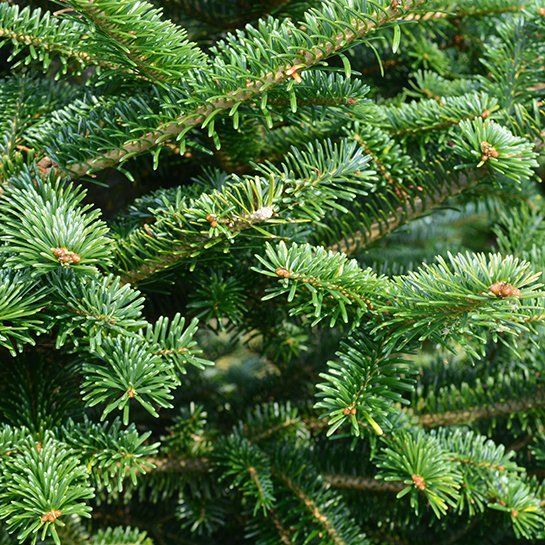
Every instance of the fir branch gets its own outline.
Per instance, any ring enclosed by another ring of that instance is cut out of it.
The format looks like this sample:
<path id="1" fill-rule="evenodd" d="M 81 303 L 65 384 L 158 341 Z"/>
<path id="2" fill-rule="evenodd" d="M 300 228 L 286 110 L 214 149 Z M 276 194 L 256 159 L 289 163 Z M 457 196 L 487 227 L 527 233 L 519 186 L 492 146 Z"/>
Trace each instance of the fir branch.
<path id="1" fill-rule="evenodd" d="M 42 124 L 46 115 L 73 99 L 77 92 L 75 88 L 67 84 L 25 76 L 13 76 L 0 81 L 0 180 L 9 178 L 10 168 L 22 152 L 29 153 L 31 143 L 28 139 L 28 131 Z"/>
<path id="2" fill-rule="evenodd" d="M 384 482 L 371 477 L 366 477 L 349 475 L 335 474 L 324 474 L 324 480 L 330 484 L 333 488 L 345 490 L 355 490 L 365 492 L 393 493 L 398 494 L 403 488 L 403 484 L 394 482 Z"/>
<path id="3" fill-rule="evenodd" d="M 40 60 L 47 69 L 54 57 L 58 57 L 62 62 L 62 70 L 66 73 L 70 61 L 75 62 L 80 71 L 87 66 L 96 66 L 111 69 L 118 68 L 106 60 L 95 57 L 88 46 L 90 36 L 85 26 L 73 21 L 58 18 L 47 12 L 43 12 L 39 9 L 33 10 L 29 7 L 21 9 L 18 5 L 11 6 L 3 1 L 0 5 L 0 46 L 9 41 L 14 45 L 13 56 L 17 55 L 22 50 L 28 48 L 27 58 Z"/>
<path id="4" fill-rule="evenodd" d="M 152 444 L 145 444 L 151 433 L 139 434 L 133 424 L 128 429 L 123 429 L 118 419 L 110 424 L 97 425 L 85 419 L 83 423 L 68 422 L 62 429 L 62 435 L 65 441 L 79 456 L 80 460 L 84 462 L 90 473 L 97 488 L 105 488 L 111 492 L 115 490 L 122 491 L 124 482 L 127 478 L 136 486 L 138 476 L 146 473 L 153 467 L 150 458 L 157 452 L 158 443 Z"/>
<path id="5" fill-rule="evenodd" d="M 14 456 L 2 461 L 2 484 L 0 518 L 5 519 L 9 532 L 18 531 L 18 538 L 22 541 L 29 537 L 36 544 L 39 532 L 44 536 L 48 535 L 52 537 L 56 545 L 61 545 L 57 530 L 58 526 L 63 524 L 62 519 L 75 514 L 80 516 L 89 517 L 91 508 L 83 502 L 93 497 L 93 489 L 89 487 L 87 472 L 74 455 L 74 451 L 67 449 L 64 444 L 56 440 L 50 432 L 46 432 L 43 443 L 38 443 L 29 436 L 21 445 L 21 449 Z"/>
<path id="6" fill-rule="evenodd" d="M 193 111 L 184 114 L 173 121 L 163 122 L 154 130 L 117 148 L 81 162 L 68 164 L 61 168 L 74 177 L 80 177 L 91 172 L 118 165 L 128 158 L 146 152 L 161 142 L 182 137 L 192 128 L 208 123 L 219 113 L 231 110 L 246 102 L 291 79 L 300 72 L 317 64 L 362 40 L 378 28 L 393 22 L 404 16 L 403 11 L 415 9 L 423 4 L 423 0 L 403 0 L 402 5 L 382 2 L 376 6 L 364 2 L 359 9 L 352 7 L 349 18 L 340 25 L 336 20 L 343 10 L 343 3 L 339 0 L 335 5 L 324 4 L 320 10 L 310 10 L 305 17 L 305 26 L 309 29 L 307 32 L 293 27 L 294 34 L 291 38 L 292 42 L 300 42 L 305 44 L 304 51 L 279 65 L 275 71 L 260 75 L 247 74 L 248 81 L 245 86 L 230 90 L 225 94 L 207 100 L 205 104 L 197 105 Z M 45 156 L 39 163 L 46 173 L 56 167 L 51 159 Z M 237 56 L 237 44 L 233 44 L 232 55 Z M 301 47 L 290 45 L 289 51 Z M 224 55 L 228 57 L 230 53 L 228 47 Z M 213 79 L 215 75 L 211 74 L 207 77 Z M 341 25 L 343 31 L 336 31 Z M 248 29 L 248 36 L 254 34 Z M 248 45 L 241 42 L 241 46 Z"/>
<path id="7" fill-rule="evenodd" d="M 270 517 L 276 529 L 281 540 L 284 545 L 292 545 L 293 541 L 293 531 L 289 528 L 284 527 L 281 522 L 277 514 L 273 509 L 269 513 L 269 517 Z"/>
<path id="8" fill-rule="evenodd" d="M 110 241 L 107 236 L 108 229 L 104 223 L 99 220 L 100 212 L 92 209 L 91 205 L 80 205 L 87 192 L 74 186 L 65 184 L 61 178 L 53 175 L 43 180 L 32 168 L 26 168 L 11 180 L 12 185 L 5 191 L 0 200 L 0 212 L 4 216 L 0 231 L 0 237 L 4 245 L 2 250 L 7 256 L 7 264 L 15 270 L 26 269 L 33 276 L 42 275 L 49 272 L 69 269 L 81 274 L 96 272 L 97 265 L 104 266 L 108 264 L 110 252 Z M 24 222 L 20 214 L 24 214 Z"/>
<path id="9" fill-rule="evenodd" d="M 187 40 L 186 32 L 169 22 L 161 20 L 162 12 L 146 2 L 131 0 L 63 0 L 64 3 L 72 7 L 87 18 L 97 30 L 94 47 L 106 57 L 112 56 L 119 68 L 124 66 L 129 73 L 135 73 L 153 82 L 179 83 L 189 70 L 197 68 L 204 69 L 208 59 L 198 47 Z"/>
<path id="10" fill-rule="evenodd" d="M 426 134 L 431 132 L 433 138 L 437 139 L 437 132 L 446 130 L 468 120 L 480 119 L 488 119 L 498 108 L 497 100 L 483 93 L 470 93 L 465 95 L 452 97 L 446 97 L 438 101 L 434 99 L 405 103 L 400 106 L 377 108 L 379 126 L 397 138 L 413 138 L 417 136 L 424 137 L 424 141 L 427 141 Z M 356 112 L 360 109 L 360 115 L 365 119 L 370 114 L 366 110 L 369 106 L 363 105 L 356 108 Z"/>
<path id="11" fill-rule="evenodd" d="M 122 411 L 124 424 L 128 425 L 130 401 L 136 401 L 151 414 L 157 418 L 158 414 L 155 407 L 171 408 L 172 392 L 179 384 L 179 380 L 173 370 L 172 364 L 149 352 L 148 346 L 135 336 L 126 336 L 121 338 L 106 338 L 96 349 L 95 357 L 83 365 L 85 379 L 82 384 L 83 399 L 91 406 L 106 404 L 102 414 L 103 419 L 114 410 Z"/>
<path id="12" fill-rule="evenodd" d="M 292 307 L 290 311 L 291 315 L 306 315 L 313 318 L 314 325 L 323 319 L 328 317 L 331 328 L 340 319 L 345 323 L 349 323 L 349 316 L 357 325 L 366 314 L 375 310 L 381 292 L 388 289 L 388 282 L 386 278 L 378 276 L 370 268 L 362 270 L 355 260 L 348 260 L 345 255 L 326 251 L 323 247 L 293 244 L 289 247 L 282 241 L 275 247 L 267 243 L 264 257 L 257 255 L 260 266 L 253 269 L 257 272 L 280 281 L 280 285 L 268 289 L 264 300 L 286 295 Z"/>
<path id="13" fill-rule="evenodd" d="M 516 13 L 522 11 L 525 7 L 525 0 L 515 0 L 495 2 L 493 1 L 490 6 L 482 7 L 476 6 L 471 2 L 463 0 L 453 2 L 454 6 L 449 6 L 445 9 L 434 11 L 428 11 L 421 14 L 416 14 L 407 16 L 408 20 L 429 21 L 447 19 L 457 19 L 501 15 L 505 13 Z"/>
<path id="14" fill-rule="evenodd" d="M 319 401 L 314 406 L 325 411 L 321 418 L 328 418 L 329 436 L 344 425 L 351 425 L 351 433 L 357 437 L 362 433 L 360 421 L 364 420 L 379 436 L 384 433 L 382 426 L 390 426 L 389 417 L 397 412 L 393 404 L 408 402 L 401 395 L 413 388 L 415 370 L 398 355 L 382 352 L 382 347 L 363 336 L 359 336 L 346 343 L 342 343 L 340 349 L 336 354 L 339 361 L 328 361 L 328 373 L 320 373 L 320 378 L 324 381 L 317 385 Z"/>
<path id="15" fill-rule="evenodd" d="M 42 312 L 46 295 L 46 290 L 28 279 L 4 270 L 0 270 L 0 345 L 8 349 L 13 356 L 20 352 L 25 344 L 35 344 L 35 337 L 47 331 Z"/>
<path id="16" fill-rule="evenodd" d="M 319 524 L 324 530 L 331 540 L 334 545 L 347 545 L 347 543 L 338 532 L 326 513 L 323 513 L 319 506 L 305 492 L 298 484 L 287 475 L 280 472 L 274 471 L 274 475 L 300 500 L 311 515 Z"/>
<path id="17" fill-rule="evenodd" d="M 476 186 L 486 177 L 487 173 L 483 171 L 460 171 L 453 174 L 451 179 L 447 181 L 439 191 L 429 197 L 423 196 L 416 196 L 409 199 L 384 218 L 374 222 L 364 231 L 358 230 L 329 246 L 330 250 L 348 255 L 355 253 L 359 249 L 371 245 L 403 225 L 412 221 L 442 206 L 450 199 L 462 194 Z"/>
<path id="18" fill-rule="evenodd" d="M 370 244 L 391 232 L 404 223 L 422 216 L 425 212 L 441 205 L 447 200 L 475 187 L 481 183 L 492 182 L 496 179 L 508 179 L 521 183 L 531 178 L 537 165 L 537 151 L 529 141 L 513 135 L 510 131 L 493 121 L 478 118 L 471 121 L 467 120 L 461 121 L 455 132 L 449 134 L 453 138 L 448 151 L 454 152 L 458 164 L 447 170 L 441 164 L 435 176 L 446 176 L 437 187 L 432 168 L 419 179 L 417 188 L 426 188 L 426 192 L 416 193 L 397 188 L 393 202 L 384 215 L 377 214 L 372 207 L 365 208 L 359 222 L 365 224 L 366 230 L 357 229 L 351 236 L 345 236 L 329 248 L 335 251 L 342 251 L 347 254 L 353 253 L 359 248 Z M 377 215 L 379 221 L 373 221 Z"/>
<path id="19" fill-rule="evenodd" d="M 185 260 L 192 261 L 208 249 L 232 247 L 232 242 L 246 232 L 255 236 L 273 237 L 272 228 L 282 223 L 295 223 L 318 219 L 324 216 L 327 209 L 343 207 L 336 201 L 349 199 L 359 193 L 365 193 L 372 185 L 373 171 L 366 171 L 367 160 L 353 143 L 342 141 L 337 144 L 327 142 L 312 144 L 301 150 L 294 149 L 285 157 L 282 165 L 263 164 L 258 167 L 258 176 L 232 177 L 232 182 L 225 184 L 221 190 L 205 193 L 194 199 L 177 201 L 178 206 L 161 211 L 156 210 L 157 218 L 153 225 L 134 230 L 126 238 L 118 239 L 116 256 L 122 270 L 122 281 L 136 283 Z"/>
<path id="20" fill-rule="evenodd" d="M 516 413 L 521 413 L 538 410 L 545 406 L 545 388 L 541 387 L 532 393 L 532 395 L 524 398 L 501 401 L 490 404 L 478 406 L 470 406 L 464 409 L 436 413 L 420 414 L 416 415 L 418 423 L 424 427 L 431 428 L 442 426 L 448 426 L 473 423 L 480 420 L 486 420 L 498 418 L 504 418 Z"/>
<path id="21" fill-rule="evenodd" d="M 153 541 L 147 535 L 147 533 L 137 528 L 125 527 L 127 528 L 119 527 L 115 528 L 111 528 L 101 529 L 92 537 L 90 545 L 153 545 Z"/>
<path id="22" fill-rule="evenodd" d="M 152 457 L 146 459 L 146 463 L 153 467 L 153 472 L 161 472 L 168 473 L 172 472 L 177 473 L 206 473 L 211 467 L 208 458 L 156 458 Z"/>
<path id="23" fill-rule="evenodd" d="M 253 515 L 260 509 L 265 513 L 274 507 L 276 502 L 272 480 L 271 469 L 269 460 L 265 453 L 254 444 L 250 443 L 246 438 L 233 434 L 226 439 L 220 446 L 217 453 L 218 463 L 222 470 L 222 480 L 232 487 L 237 487 L 243 496 L 254 502 Z"/>

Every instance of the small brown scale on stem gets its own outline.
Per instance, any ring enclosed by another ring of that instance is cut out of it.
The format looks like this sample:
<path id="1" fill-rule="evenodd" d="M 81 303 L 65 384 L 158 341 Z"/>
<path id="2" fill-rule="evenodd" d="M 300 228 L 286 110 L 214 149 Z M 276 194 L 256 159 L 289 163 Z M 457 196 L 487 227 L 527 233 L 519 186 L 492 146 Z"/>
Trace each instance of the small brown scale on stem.
<path id="1" fill-rule="evenodd" d="M 506 282 L 497 282 L 490 286 L 489 291 L 495 295 L 500 298 L 516 297 L 520 297 L 521 294 L 520 289 Z"/>
<path id="2" fill-rule="evenodd" d="M 491 158 L 498 158 L 499 156 L 499 152 L 489 143 L 485 141 L 483 141 L 480 145 L 482 154 L 481 158 L 481 162 L 483 163 L 487 161 Z"/>
<path id="3" fill-rule="evenodd" d="M 294 79 L 296 83 L 301 83 L 302 81 L 301 75 L 300 75 L 298 71 L 301 68 L 298 66 L 292 66 L 285 71 L 286 75 L 289 76 Z"/>
<path id="4" fill-rule="evenodd" d="M 416 488 L 420 490 L 424 490 L 426 489 L 426 485 L 425 481 L 423 477 L 417 474 L 413 474 L 411 478 Z"/>
<path id="5" fill-rule="evenodd" d="M 40 519 L 42 523 L 47 522 L 52 523 L 56 521 L 56 519 L 60 517 L 62 513 L 58 510 L 52 510 L 47 513 L 43 514 Z"/>
<path id="6" fill-rule="evenodd" d="M 212 228 L 216 228 L 218 226 L 218 222 L 216 217 L 211 214 L 207 214 L 206 219 L 210 224 L 210 225 Z"/>
<path id="7" fill-rule="evenodd" d="M 60 264 L 64 267 L 68 267 L 73 264 L 79 264 L 82 258 L 76 253 L 69 250 L 65 247 L 60 247 L 58 248 L 52 248 L 51 250 L 53 254 L 58 260 Z"/>
<path id="8" fill-rule="evenodd" d="M 148 224 L 150 223 L 144 223 L 142 227 L 143 227 L 143 229 L 146 233 L 148 236 L 153 237 L 155 236 L 153 232 L 152 227 Z"/>

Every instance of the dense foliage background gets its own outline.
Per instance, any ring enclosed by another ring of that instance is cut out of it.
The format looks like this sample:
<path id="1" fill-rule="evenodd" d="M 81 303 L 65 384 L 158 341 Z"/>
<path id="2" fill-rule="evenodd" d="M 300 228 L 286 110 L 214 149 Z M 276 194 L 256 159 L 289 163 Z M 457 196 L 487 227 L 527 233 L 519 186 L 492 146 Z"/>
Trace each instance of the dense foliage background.
<path id="1" fill-rule="evenodd" d="M 37 543 L 112 545 L 256 544 L 261 545 L 512 544 L 545 540 L 545 329 L 543 175 L 543 93 L 545 89 L 545 2 L 538 0 L 156 0 L 2 1 L 0 8 L 0 544 Z"/>

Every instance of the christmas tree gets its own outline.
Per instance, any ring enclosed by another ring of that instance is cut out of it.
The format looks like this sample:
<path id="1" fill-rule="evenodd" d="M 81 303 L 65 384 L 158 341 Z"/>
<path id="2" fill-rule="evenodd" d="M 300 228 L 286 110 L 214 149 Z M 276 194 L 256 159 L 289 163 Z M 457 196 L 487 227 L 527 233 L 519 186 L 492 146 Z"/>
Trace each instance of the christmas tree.
<path id="1" fill-rule="evenodd" d="M 113 545 L 296 545 L 512 544 L 545 541 L 545 205 L 540 178 L 544 177 L 545 2 L 541 0 L 214 0 L 2 0 L 0 14 L 0 544 Z"/>

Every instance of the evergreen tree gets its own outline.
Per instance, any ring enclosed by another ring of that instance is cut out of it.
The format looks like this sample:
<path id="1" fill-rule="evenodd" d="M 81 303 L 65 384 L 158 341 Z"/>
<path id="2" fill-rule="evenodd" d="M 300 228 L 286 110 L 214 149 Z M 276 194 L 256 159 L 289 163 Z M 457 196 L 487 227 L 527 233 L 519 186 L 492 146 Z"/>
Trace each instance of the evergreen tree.
<path id="1" fill-rule="evenodd" d="M 113 545 L 294 545 L 513 544 L 545 540 L 545 204 L 540 178 L 544 177 L 545 0 L 188 0 L 2 0 L 0 14 L 0 544 Z"/>

